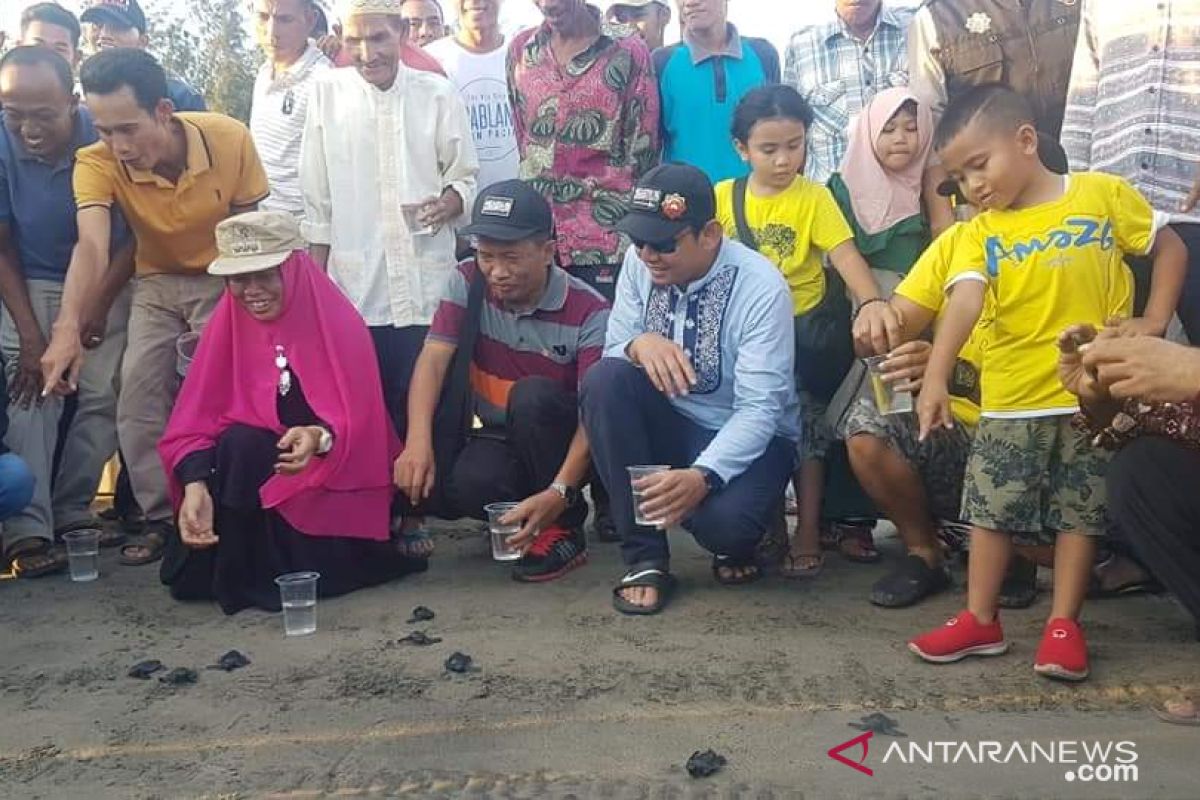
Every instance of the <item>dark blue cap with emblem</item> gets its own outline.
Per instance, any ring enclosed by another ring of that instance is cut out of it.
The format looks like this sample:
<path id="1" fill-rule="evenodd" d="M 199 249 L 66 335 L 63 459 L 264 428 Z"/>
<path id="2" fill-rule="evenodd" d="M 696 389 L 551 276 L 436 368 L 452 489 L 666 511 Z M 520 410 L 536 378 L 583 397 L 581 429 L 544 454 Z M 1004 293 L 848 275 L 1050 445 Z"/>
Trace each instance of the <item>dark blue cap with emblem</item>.
<path id="1" fill-rule="evenodd" d="M 459 231 L 465 235 L 501 241 L 519 241 L 539 235 L 553 237 L 554 226 L 551 209 L 545 198 L 526 182 L 515 179 L 493 184 L 479 193 L 474 204 L 471 224 Z"/>
<path id="2" fill-rule="evenodd" d="M 662 242 L 673 239 L 686 229 L 698 232 L 716 217 L 716 203 L 713 185 L 704 172 L 691 165 L 668 163 L 659 166 L 649 171 L 639 179 L 634 188 L 627 213 L 616 227 L 635 241 Z"/>

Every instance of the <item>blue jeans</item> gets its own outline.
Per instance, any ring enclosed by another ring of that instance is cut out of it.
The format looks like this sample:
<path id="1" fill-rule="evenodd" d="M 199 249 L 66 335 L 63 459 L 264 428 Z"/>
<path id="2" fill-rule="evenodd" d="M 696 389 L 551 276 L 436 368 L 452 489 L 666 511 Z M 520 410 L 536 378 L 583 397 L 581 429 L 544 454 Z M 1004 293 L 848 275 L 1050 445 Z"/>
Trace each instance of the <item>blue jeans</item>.
<path id="1" fill-rule="evenodd" d="M 611 514 L 621 541 L 622 556 L 627 565 L 650 563 L 666 569 L 669 565 L 669 545 L 663 531 L 635 525 L 632 493 L 627 466 L 645 464 L 669 464 L 676 467 L 689 467 L 717 433 L 699 426 L 676 411 L 667 398 L 653 387 L 644 372 L 625 360 L 606 358 L 597 363 L 587 374 L 581 391 L 581 409 L 596 467 L 611 496 Z M 774 437 L 763 454 L 748 469 L 715 494 L 709 495 L 683 524 L 701 546 L 715 554 L 741 559 L 753 558 L 756 545 L 765 533 L 772 510 L 781 498 L 795 465 L 796 443 L 784 437 Z"/>
<path id="2" fill-rule="evenodd" d="M 34 476 L 24 461 L 18 456 L 12 453 L 0 454 L 0 521 L 10 518 L 27 507 L 32 499 L 36 481 Z"/>

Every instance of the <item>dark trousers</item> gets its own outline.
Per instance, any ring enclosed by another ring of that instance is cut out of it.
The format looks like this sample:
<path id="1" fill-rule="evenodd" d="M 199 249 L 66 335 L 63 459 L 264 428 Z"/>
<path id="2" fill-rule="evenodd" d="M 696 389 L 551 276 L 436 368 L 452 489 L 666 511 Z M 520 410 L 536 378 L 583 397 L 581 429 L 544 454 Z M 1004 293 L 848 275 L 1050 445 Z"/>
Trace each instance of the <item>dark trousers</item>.
<path id="1" fill-rule="evenodd" d="M 694 423 L 676 411 L 667 398 L 655 389 L 643 371 L 623 359 L 605 358 L 595 365 L 584 380 L 581 401 L 583 419 L 599 474 L 609 489 L 614 523 L 622 541 L 622 554 L 627 566 L 642 563 L 669 564 L 669 547 L 663 531 L 635 525 L 632 492 L 626 467 L 644 464 L 667 464 L 687 468 L 717 434 Z M 795 466 L 795 442 L 776 436 L 748 470 L 701 504 L 683 525 L 709 552 L 741 559 L 752 557 Z"/>
<path id="2" fill-rule="evenodd" d="M 386 407 L 401 440 L 407 437 L 407 410 L 408 392 L 417 359 L 423 347 L 428 330 L 427 326 L 394 327 L 390 326 L 374 326 L 369 328 L 377 356 Z"/>
<path id="3" fill-rule="evenodd" d="M 1107 472 L 1108 512 L 1116 536 L 1133 551 L 1140 561 L 1182 604 L 1200 624 L 1200 495 L 1194 488 L 1200 481 L 1200 452 L 1158 436 L 1134 440 L 1117 453 Z"/>
<path id="4" fill-rule="evenodd" d="M 550 379 L 536 376 L 518 380 L 510 391 L 504 429 L 485 429 L 471 433 L 453 461 L 443 491 L 446 516 L 486 519 L 485 506 L 492 503 L 521 501 L 548 488 L 562 466 L 578 426 L 578 398 Z M 557 520 L 562 527 L 577 528 L 582 526 L 587 516 L 587 505 L 580 498 Z"/>

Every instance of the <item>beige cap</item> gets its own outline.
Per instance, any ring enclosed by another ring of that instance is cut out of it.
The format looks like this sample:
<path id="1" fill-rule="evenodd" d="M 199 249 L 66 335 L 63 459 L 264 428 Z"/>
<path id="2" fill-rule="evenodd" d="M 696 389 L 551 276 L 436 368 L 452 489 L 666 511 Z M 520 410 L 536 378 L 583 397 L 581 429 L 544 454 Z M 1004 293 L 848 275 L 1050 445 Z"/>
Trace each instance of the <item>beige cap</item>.
<path id="1" fill-rule="evenodd" d="M 215 233 L 219 256 L 208 268 L 208 273 L 215 276 L 229 276 L 263 271 L 279 266 L 296 250 L 306 248 L 307 244 L 300 232 L 298 220 L 290 213 L 274 211 L 257 211 L 241 214 L 224 220 L 216 226 Z"/>

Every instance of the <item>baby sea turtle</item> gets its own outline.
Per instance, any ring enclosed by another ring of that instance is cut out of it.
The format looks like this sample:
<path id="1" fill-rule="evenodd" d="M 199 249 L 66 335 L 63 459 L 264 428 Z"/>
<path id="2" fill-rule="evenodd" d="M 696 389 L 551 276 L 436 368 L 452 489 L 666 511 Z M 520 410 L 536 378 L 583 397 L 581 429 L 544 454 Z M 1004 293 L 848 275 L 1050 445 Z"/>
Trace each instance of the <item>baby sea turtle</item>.
<path id="1" fill-rule="evenodd" d="M 127 673 L 129 677 L 143 680 L 147 680 L 154 674 L 166 668 L 160 660 L 152 659 L 140 662 L 132 666 Z"/>
<path id="2" fill-rule="evenodd" d="M 197 683 L 198 675 L 196 671 L 192 669 L 179 667 L 171 670 L 167 673 L 159 678 L 159 681 L 172 686 L 180 686 Z"/>
<path id="3" fill-rule="evenodd" d="M 427 607 L 423 606 L 418 606 L 413 609 L 411 616 L 407 621 L 407 624 L 412 624 L 429 621 L 435 618 L 435 613 Z"/>
<path id="4" fill-rule="evenodd" d="M 896 737 L 907 737 L 907 734 L 897 729 L 898 722 L 879 712 L 875 712 L 861 718 L 860 722 L 850 722 L 849 726 L 861 731 L 870 731 L 882 735 Z"/>
<path id="5" fill-rule="evenodd" d="M 429 636 L 423 631 L 415 631 L 397 641 L 401 644 L 409 644 L 415 646 L 430 646 L 442 642 L 442 638 Z"/>
<path id="6" fill-rule="evenodd" d="M 466 673 L 473 670 L 473 660 L 471 656 L 457 651 L 446 659 L 444 666 L 447 671 L 460 674 Z"/>
<path id="7" fill-rule="evenodd" d="M 702 752 L 698 751 L 694 752 L 688 760 L 685 766 L 688 773 L 692 778 L 704 778 L 712 775 L 719 771 L 728 763 L 725 757 L 710 749 Z"/>
<path id="8" fill-rule="evenodd" d="M 208 669 L 217 669 L 228 672 L 250 665 L 251 663 L 250 659 L 237 650 L 230 650 L 219 658 L 216 664 L 208 666 Z"/>

